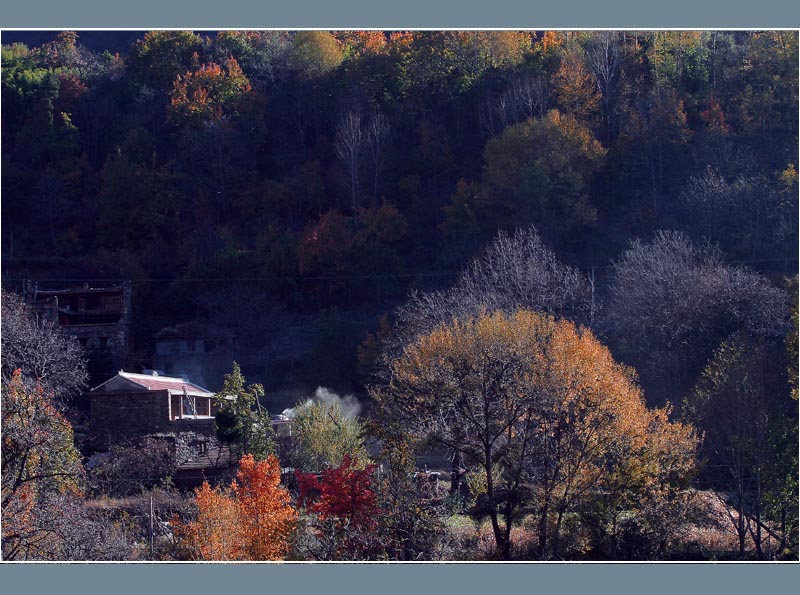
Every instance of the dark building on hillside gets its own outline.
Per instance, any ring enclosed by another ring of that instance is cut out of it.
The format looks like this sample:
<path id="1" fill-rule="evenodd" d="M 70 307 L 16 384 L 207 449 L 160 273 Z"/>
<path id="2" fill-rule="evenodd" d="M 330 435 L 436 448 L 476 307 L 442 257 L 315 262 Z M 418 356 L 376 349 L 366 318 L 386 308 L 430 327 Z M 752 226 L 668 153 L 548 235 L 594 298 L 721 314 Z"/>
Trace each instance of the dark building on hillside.
<path id="1" fill-rule="evenodd" d="M 25 288 L 25 300 L 33 312 L 41 318 L 52 322 L 67 335 L 77 338 L 85 350 L 95 374 L 107 375 L 123 366 L 131 346 L 131 282 L 92 288 L 87 282 L 80 287 L 73 287 L 56 289 L 40 287 L 39 283 L 28 281 Z"/>
<path id="2" fill-rule="evenodd" d="M 231 362 L 234 358 L 236 339 L 231 331 L 216 329 L 195 321 L 162 328 L 154 337 L 154 351 L 152 359 L 152 367 L 174 375 L 188 374 L 193 377 L 220 378 L 229 371 Z"/>

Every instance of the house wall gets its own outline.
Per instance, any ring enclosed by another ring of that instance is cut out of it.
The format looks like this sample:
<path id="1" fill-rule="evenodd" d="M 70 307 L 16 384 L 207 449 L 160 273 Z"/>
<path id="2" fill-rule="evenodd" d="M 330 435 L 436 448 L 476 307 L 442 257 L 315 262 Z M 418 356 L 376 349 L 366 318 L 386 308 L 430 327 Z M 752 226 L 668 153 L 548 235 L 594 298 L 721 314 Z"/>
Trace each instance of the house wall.
<path id="1" fill-rule="evenodd" d="M 112 445 L 139 438 L 145 435 L 162 433 L 192 432 L 208 436 L 214 435 L 214 419 L 187 419 L 169 420 L 169 394 L 167 390 L 129 393 L 90 393 L 90 431 L 93 447 L 97 449 L 107 449 Z"/>

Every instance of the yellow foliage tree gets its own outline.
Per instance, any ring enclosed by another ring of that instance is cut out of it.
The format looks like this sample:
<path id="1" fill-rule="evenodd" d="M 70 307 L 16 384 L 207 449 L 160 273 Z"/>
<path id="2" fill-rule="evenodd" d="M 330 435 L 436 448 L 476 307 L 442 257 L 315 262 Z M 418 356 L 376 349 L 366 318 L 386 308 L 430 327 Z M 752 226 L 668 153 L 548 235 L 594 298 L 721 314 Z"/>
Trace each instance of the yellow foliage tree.
<path id="1" fill-rule="evenodd" d="M 407 346 L 391 363 L 391 383 L 373 394 L 383 413 L 394 418 L 416 434 L 429 436 L 460 454 L 483 473 L 490 517 L 499 556 L 509 558 L 512 522 L 517 519 L 524 485 L 529 487 L 539 518 L 539 548 L 541 557 L 558 556 L 561 525 L 565 515 L 593 492 L 602 492 L 621 476 L 633 474 L 641 478 L 634 489 L 641 490 L 668 477 L 663 437 L 668 435 L 681 459 L 675 464 L 685 473 L 691 466 L 695 443 L 691 428 L 668 422 L 666 410 L 648 411 L 632 370 L 615 362 L 607 349 L 589 331 L 566 321 L 524 310 L 507 315 L 500 311 L 441 326 Z"/>

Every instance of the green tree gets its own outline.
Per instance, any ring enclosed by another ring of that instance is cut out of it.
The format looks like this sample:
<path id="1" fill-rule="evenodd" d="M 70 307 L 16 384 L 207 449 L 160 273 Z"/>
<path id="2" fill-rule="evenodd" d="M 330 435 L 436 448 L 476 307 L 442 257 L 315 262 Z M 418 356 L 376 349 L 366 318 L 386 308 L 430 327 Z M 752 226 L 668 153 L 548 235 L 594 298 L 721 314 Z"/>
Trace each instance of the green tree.
<path id="1" fill-rule="evenodd" d="M 364 438 L 364 428 L 357 417 L 346 417 L 338 403 L 319 401 L 309 401 L 297 406 L 292 424 L 293 447 L 289 459 L 292 466 L 301 471 L 316 472 L 339 466 L 347 455 L 363 464 L 369 460 L 363 444 Z"/>
<path id="2" fill-rule="evenodd" d="M 217 411 L 215 415 L 217 436 L 223 443 L 232 445 L 237 444 L 241 446 L 243 455 L 252 454 L 256 461 L 262 461 L 275 451 L 274 433 L 268 412 L 262 408 L 259 400 L 265 393 L 261 384 L 247 384 L 238 363 L 234 362 L 231 373 L 225 375 L 222 389 L 215 396 Z"/>
<path id="3" fill-rule="evenodd" d="M 782 354 L 776 342 L 737 333 L 728 338 L 715 352 L 694 389 L 685 401 L 685 413 L 705 434 L 705 452 L 708 459 L 708 474 L 721 491 L 721 499 L 727 506 L 728 514 L 739 538 L 739 556 L 744 559 L 749 553 L 748 544 L 752 539 L 758 559 L 770 558 L 776 555 L 778 547 L 785 547 L 788 536 L 778 535 L 776 529 L 788 529 L 785 518 L 771 519 L 766 504 L 767 495 L 789 497 L 792 508 L 796 508 L 796 492 L 792 499 L 792 476 L 796 477 L 796 467 L 792 469 L 792 452 L 796 452 L 796 441 L 789 445 L 792 423 L 796 428 L 797 406 L 787 395 Z"/>
<path id="4" fill-rule="evenodd" d="M 479 221 L 492 232 L 499 228 L 511 228 L 522 224 L 535 223 L 543 228 L 556 229 L 563 233 L 583 229 L 595 222 L 597 213 L 590 200 L 590 187 L 594 173 L 602 166 L 606 151 L 588 129 L 571 116 L 552 110 L 542 120 L 534 119 L 508 128 L 499 136 L 489 141 L 484 152 L 485 166 L 482 179 Z"/>
<path id="5" fill-rule="evenodd" d="M 343 52 L 340 44 L 332 34 L 326 31 L 299 31 L 294 34 L 292 41 L 292 46 L 289 53 L 289 63 L 302 79 L 314 79 L 326 74 L 338 67 L 343 58 Z"/>
<path id="6" fill-rule="evenodd" d="M 150 31 L 134 43 L 127 60 L 127 64 L 133 79 L 140 84 L 167 90 L 177 76 L 199 65 L 199 56 L 204 50 L 204 43 L 202 38 L 190 31 Z"/>

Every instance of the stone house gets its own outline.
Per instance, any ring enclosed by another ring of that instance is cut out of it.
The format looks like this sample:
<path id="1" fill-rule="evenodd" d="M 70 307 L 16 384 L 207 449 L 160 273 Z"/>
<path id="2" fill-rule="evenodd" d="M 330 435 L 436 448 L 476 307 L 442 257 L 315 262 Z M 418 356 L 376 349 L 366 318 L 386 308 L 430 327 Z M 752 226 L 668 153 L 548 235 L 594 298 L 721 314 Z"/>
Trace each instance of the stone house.
<path id="1" fill-rule="evenodd" d="M 120 371 L 117 375 L 91 390 L 89 394 L 90 410 L 90 436 L 93 449 L 102 451 L 116 445 L 136 445 L 148 440 L 157 439 L 165 441 L 173 452 L 177 468 L 176 481 L 189 485 L 198 485 L 202 480 L 220 476 L 237 462 L 237 453 L 227 446 L 219 443 L 215 434 L 215 406 L 213 401 L 214 393 L 186 379 L 158 375 L 157 371 L 149 374 L 139 374 Z"/>

